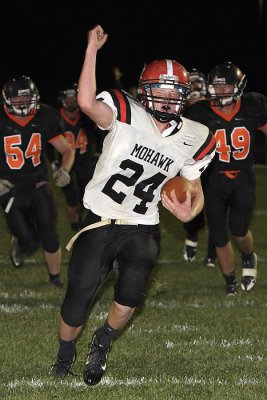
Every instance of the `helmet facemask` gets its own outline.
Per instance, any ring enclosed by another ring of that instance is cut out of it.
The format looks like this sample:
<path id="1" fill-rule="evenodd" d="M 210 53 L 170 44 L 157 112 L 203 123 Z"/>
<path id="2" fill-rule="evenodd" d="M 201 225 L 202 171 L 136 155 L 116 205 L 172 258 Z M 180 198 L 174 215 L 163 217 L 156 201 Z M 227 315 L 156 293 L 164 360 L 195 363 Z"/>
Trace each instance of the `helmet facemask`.
<path id="1" fill-rule="evenodd" d="M 148 112 L 158 121 L 162 123 L 168 122 L 172 120 L 180 121 L 180 115 L 182 114 L 186 101 L 191 90 L 191 86 L 186 69 L 180 64 L 174 60 L 164 59 L 156 60 L 145 66 L 144 67 L 140 77 L 137 91 L 139 100 Z"/>
<path id="2" fill-rule="evenodd" d="M 153 82 L 151 81 L 147 83 L 143 82 L 142 92 L 139 91 L 139 94 L 141 101 L 149 113 L 154 116 L 154 118 L 160 122 L 167 122 L 173 120 L 180 120 L 179 116 L 182 114 L 186 100 L 190 91 L 190 88 L 185 86 L 186 85 L 177 84 L 172 81 L 164 80 L 164 82 Z M 158 105 L 162 105 L 159 108 Z"/>
<path id="3" fill-rule="evenodd" d="M 201 97 L 205 97 L 207 94 L 207 84 L 205 76 L 199 71 L 195 69 L 193 69 L 189 74 L 189 79 L 191 83 L 192 89 L 192 90 L 189 97 L 191 100 L 198 101 Z"/>
<path id="4" fill-rule="evenodd" d="M 74 112 L 78 110 L 79 106 L 78 107 L 77 96 L 77 90 L 73 89 L 69 89 L 62 92 L 61 91 L 59 98 L 64 109 L 69 112 Z"/>
<path id="5" fill-rule="evenodd" d="M 216 106 L 223 107 L 231 104 L 240 100 L 241 96 L 242 96 L 245 85 L 243 85 L 244 77 L 246 76 L 243 76 L 241 80 L 238 84 L 236 83 L 227 83 L 223 82 L 223 79 L 218 79 L 215 83 L 211 84 L 208 85 L 209 100 Z M 230 84 L 233 88 L 232 93 L 228 92 L 221 91 L 221 93 L 218 93 L 215 88 L 216 87 L 230 86 Z"/>
<path id="6" fill-rule="evenodd" d="M 24 95 L 24 94 L 9 98 L 7 98 L 4 93 L 3 95 L 4 99 L 8 113 L 18 116 L 26 117 L 26 116 L 35 114 L 37 109 L 39 108 L 39 95 L 35 94 L 31 95 Z"/>
<path id="7" fill-rule="evenodd" d="M 239 101 L 242 95 L 247 83 L 246 76 L 236 65 L 230 62 L 226 62 L 217 66 L 209 73 L 208 82 L 208 88 L 207 88 L 209 100 L 213 106 L 224 107 L 230 105 L 235 102 Z M 233 90 L 229 91 L 229 86 L 231 86 Z"/>

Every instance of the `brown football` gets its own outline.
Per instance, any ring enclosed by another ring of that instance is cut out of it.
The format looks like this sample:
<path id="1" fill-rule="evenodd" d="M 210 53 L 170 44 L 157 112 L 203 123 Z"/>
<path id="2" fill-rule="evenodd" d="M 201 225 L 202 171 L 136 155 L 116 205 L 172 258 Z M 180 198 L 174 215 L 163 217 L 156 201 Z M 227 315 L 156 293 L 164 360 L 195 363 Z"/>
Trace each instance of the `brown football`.
<path id="1" fill-rule="evenodd" d="M 180 202 L 184 202 L 186 199 L 186 191 L 188 191 L 191 193 L 191 197 L 195 197 L 195 188 L 193 183 L 189 180 L 181 176 L 177 176 L 177 177 L 172 178 L 166 182 L 163 186 L 161 190 L 161 194 L 164 190 L 165 191 L 167 196 L 171 199 L 171 192 L 174 188 L 176 196 L 179 201 Z"/>

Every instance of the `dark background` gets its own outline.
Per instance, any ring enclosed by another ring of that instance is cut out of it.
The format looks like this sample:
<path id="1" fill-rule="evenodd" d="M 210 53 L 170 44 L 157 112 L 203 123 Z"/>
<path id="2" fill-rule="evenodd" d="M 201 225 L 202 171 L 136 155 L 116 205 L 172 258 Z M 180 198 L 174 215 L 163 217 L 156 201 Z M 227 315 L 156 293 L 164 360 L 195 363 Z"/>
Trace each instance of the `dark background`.
<path id="1" fill-rule="evenodd" d="M 87 30 L 97 23 L 101 24 L 105 31 L 109 34 L 108 41 L 98 55 L 97 68 L 97 80 L 98 90 L 112 86 L 112 68 L 118 65 L 124 73 L 123 80 L 126 88 L 132 84 L 136 85 L 144 63 L 160 58 L 173 58 L 189 69 L 195 66 L 206 75 L 213 66 L 227 60 L 234 62 L 246 73 L 248 80 L 248 89 L 267 94 L 267 4 L 262 0 L 202 0 L 191 0 L 153 1 L 108 1 L 107 5 L 99 1 L 83 1 L 75 0 L 71 2 L 51 1 L 20 1 L 2 0 L 0 7 L 1 16 L 0 37 L 0 76 L 1 84 L 13 74 L 25 74 L 30 76 L 38 86 L 43 102 L 53 103 L 57 96 L 58 90 L 70 82 L 77 81 L 82 65 L 87 38 Z"/>

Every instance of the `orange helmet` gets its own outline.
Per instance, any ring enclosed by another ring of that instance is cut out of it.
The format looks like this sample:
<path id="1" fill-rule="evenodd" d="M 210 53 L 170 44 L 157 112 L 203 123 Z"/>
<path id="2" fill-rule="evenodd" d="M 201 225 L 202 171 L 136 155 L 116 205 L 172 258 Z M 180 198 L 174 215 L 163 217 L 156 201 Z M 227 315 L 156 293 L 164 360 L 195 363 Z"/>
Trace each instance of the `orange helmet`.
<path id="1" fill-rule="evenodd" d="M 177 119 L 182 113 L 187 98 L 191 90 L 191 86 L 187 70 L 180 64 L 173 60 L 164 59 L 160 60 L 156 60 L 144 66 L 143 70 L 140 77 L 138 87 L 138 96 L 141 102 L 149 113 L 153 115 L 159 122 L 164 122 Z M 173 90 L 177 90 L 177 98 L 173 98 L 170 100 L 169 96 L 154 96 L 152 89 L 154 88 L 166 89 Z M 165 106 L 162 111 L 156 110 L 155 103 L 159 103 Z M 167 108 L 170 103 L 175 106 L 175 111 L 169 112 Z"/>

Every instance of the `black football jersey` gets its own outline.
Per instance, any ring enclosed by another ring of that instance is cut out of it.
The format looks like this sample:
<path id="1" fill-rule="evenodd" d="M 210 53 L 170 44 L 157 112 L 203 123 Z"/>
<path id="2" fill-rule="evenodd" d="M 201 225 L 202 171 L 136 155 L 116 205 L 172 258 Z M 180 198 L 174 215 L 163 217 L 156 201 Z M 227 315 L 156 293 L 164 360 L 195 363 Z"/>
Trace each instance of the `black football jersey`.
<path id="1" fill-rule="evenodd" d="M 35 185 L 38 182 L 44 181 L 48 179 L 48 175 L 46 163 L 44 156 L 45 148 L 48 141 L 52 141 L 55 137 L 63 133 L 61 126 L 61 120 L 59 112 L 55 109 L 47 105 L 41 104 L 38 112 L 34 115 L 30 115 L 23 120 L 18 119 L 14 115 L 6 113 L 3 107 L 0 111 L 0 178 L 9 180 L 16 185 L 23 186 Z"/>
<path id="2" fill-rule="evenodd" d="M 262 94 L 254 92 L 248 92 L 242 96 L 241 100 L 236 103 L 233 112 L 228 115 L 221 112 L 219 108 L 211 106 L 208 101 L 201 101 L 189 107 L 184 115 L 188 118 L 200 122 L 210 128 L 216 139 L 216 153 L 211 165 L 218 170 L 238 170 L 251 168 L 254 162 L 254 148 L 255 136 L 257 133 L 257 129 L 267 123 L 267 98 Z"/>
<path id="3" fill-rule="evenodd" d="M 83 167 L 88 164 L 92 160 L 93 154 L 93 145 L 94 139 L 93 135 L 94 127 L 94 123 L 82 113 L 79 113 L 75 119 L 70 119 L 61 107 L 60 112 L 62 119 L 62 126 L 64 133 L 64 135 L 72 147 L 75 152 L 75 159 L 73 167 L 74 169 L 78 169 Z"/>

